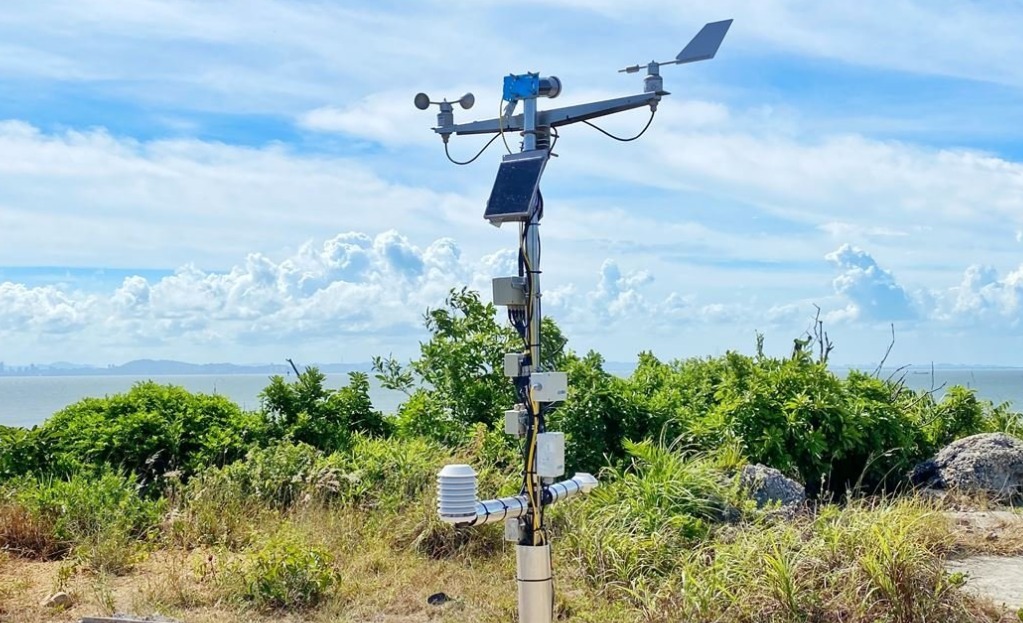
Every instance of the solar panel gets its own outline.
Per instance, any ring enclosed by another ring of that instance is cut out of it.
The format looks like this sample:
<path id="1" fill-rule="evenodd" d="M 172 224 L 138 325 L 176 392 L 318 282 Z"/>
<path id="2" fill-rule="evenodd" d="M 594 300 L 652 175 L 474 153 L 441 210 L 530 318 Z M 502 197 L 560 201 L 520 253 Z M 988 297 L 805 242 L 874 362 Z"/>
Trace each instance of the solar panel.
<path id="1" fill-rule="evenodd" d="M 535 199 L 540 179 L 548 157 L 547 151 L 542 150 L 505 156 L 499 168 L 490 197 L 487 202 L 484 218 L 495 224 L 511 221 L 523 221 L 529 218 Z"/>

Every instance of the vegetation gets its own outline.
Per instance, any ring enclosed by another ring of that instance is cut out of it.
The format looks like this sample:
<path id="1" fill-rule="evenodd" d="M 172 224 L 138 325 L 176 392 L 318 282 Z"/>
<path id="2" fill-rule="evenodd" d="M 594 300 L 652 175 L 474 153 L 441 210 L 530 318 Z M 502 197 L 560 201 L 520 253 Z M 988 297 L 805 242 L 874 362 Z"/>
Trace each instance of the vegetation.
<path id="1" fill-rule="evenodd" d="M 438 467 L 453 460 L 473 463 L 486 493 L 513 494 L 518 491 L 519 449 L 502 431 L 501 413 L 514 399 L 502 369 L 503 353 L 521 348 L 520 340 L 473 291 L 460 290 L 425 317 L 430 336 L 413 362 L 378 357 L 373 364 L 380 382 L 409 396 L 392 417 L 373 409 L 367 375 L 354 373 L 342 389 L 326 388 L 324 375 L 310 367 L 292 381 L 270 378 L 259 410 L 247 413 L 226 399 L 146 382 L 121 395 L 79 401 L 32 430 L 0 427 L 0 576 L 28 560 L 53 560 L 54 587 L 92 581 L 93 604 L 114 611 L 107 577 L 160 575 L 137 599 L 146 607 L 169 614 L 209 612 L 209 620 L 273 618 L 278 611 L 299 609 L 325 620 L 347 620 L 404 601 L 395 617 L 421 607 L 429 591 L 461 595 L 442 612 L 447 620 L 508 620 L 515 607 L 510 582 L 497 587 L 473 578 L 469 564 L 511 579 L 513 564 L 498 525 L 464 532 L 442 524 L 435 518 L 432 485 Z M 906 470 L 955 438 L 989 430 L 1021 434 L 1023 417 L 979 399 L 968 388 L 948 388 L 942 399 L 863 372 L 838 377 L 825 364 L 831 347 L 800 339 L 790 358 L 765 357 L 760 339 L 755 353 L 665 362 L 641 352 L 636 370 L 626 378 L 608 374 L 598 353 L 573 354 L 556 324 L 544 320 L 545 364 L 570 373 L 570 397 L 548 415 L 550 427 L 568 433 L 569 470 L 601 471 L 602 486 L 584 500 L 552 508 L 548 517 L 558 542 L 559 614 L 578 621 L 968 621 L 997 620 L 958 589 L 963 580 L 943 572 L 943 560 L 958 549 L 984 547 L 983 540 L 963 541 L 936 506 L 904 491 Z M 819 505 L 787 522 L 753 507 L 737 484 L 736 473 L 746 461 L 773 466 L 805 483 Z M 0 616 L 18 595 L 0 590 Z"/>

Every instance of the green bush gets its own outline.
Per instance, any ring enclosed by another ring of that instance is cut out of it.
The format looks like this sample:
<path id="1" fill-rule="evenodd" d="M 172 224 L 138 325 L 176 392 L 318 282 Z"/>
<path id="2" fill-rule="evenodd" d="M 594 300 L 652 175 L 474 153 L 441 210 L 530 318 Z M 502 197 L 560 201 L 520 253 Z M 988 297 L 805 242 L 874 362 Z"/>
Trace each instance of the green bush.
<path id="1" fill-rule="evenodd" d="M 327 464 L 340 463 L 348 475 L 341 495 L 344 500 L 365 506 L 397 509 L 416 500 L 435 480 L 438 471 L 452 456 L 435 443 L 425 439 L 382 440 L 370 438 L 359 438 L 349 452 L 340 457 L 328 457 Z"/>
<path id="2" fill-rule="evenodd" d="M 372 507 L 386 506 L 393 509 L 414 500 L 433 482 L 440 467 L 452 458 L 450 453 L 437 444 L 426 439 L 384 439 L 355 435 L 348 450 L 326 454 L 307 444 L 283 442 L 250 451 L 244 459 L 223 467 L 210 470 L 187 484 L 183 499 L 242 500 L 277 509 L 286 509 L 300 502 L 330 503 L 335 502 Z"/>
<path id="3" fill-rule="evenodd" d="M 177 471 L 185 478 L 210 465 L 225 464 L 243 456 L 247 449 L 265 440 L 265 425 L 261 416 L 244 412 L 225 397 L 191 393 L 180 387 L 146 382 L 136 383 L 129 392 L 104 398 L 86 398 L 56 413 L 34 432 L 45 455 L 42 460 L 52 475 L 67 475 L 80 469 L 104 465 L 134 473 L 144 483 L 157 482 L 166 472 Z"/>
<path id="4" fill-rule="evenodd" d="M 398 435 L 406 439 L 419 437 L 431 439 L 450 446 L 458 446 L 467 440 L 467 427 L 454 419 L 451 410 L 441 403 L 437 394 L 421 388 L 414 391 L 398 408 L 395 423 Z"/>
<path id="5" fill-rule="evenodd" d="M 241 561 L 231 567 L 229 581 L 237 586 L 240 596 L 264 610 L 280 610 L 312 607 L 324 600 L 331 593 L 340 576 L 333 565 L 332 556 L 324 549 L 310 543 L 294 532 L 280 531 L 256 547 L 249 550 Z"/>
<path id="6" fill-rule="evenodd" d="M 76 474 L 65 480 L 51 478 L 22 477 L 11 480 L 0 489 L 0 547 L 25 554 L 49 558 L 66 556 L 76 548 L 110 548 L 118 543 L 122 545 L 156 532 L 167 504 L 163 501 L 154 501 L 141 498 L 133 479 L 107 471 L 94 475 Z"/>
<path id="7" fill-rule="evenodd" d="M 986 422 L 990 432 L 1002 432 L 1023 439 L 1023 414 L 1012 411 L 1010 403 L 1002 403 L 996 406 L 992 406 Z"/>
<path id="8" fill-rule="evenodd" d="M 22 428 L 8 427 L 0 425 L 0 483 L 7 479 L 39 470 L 40 466 L 40 450 L 37 437 L 32 431 Z"/>
<path id="9" fill-rule="evenodd" d="M 975 390 L 960 386 L 952 386 L 946 391 L 940 402 L 935 405 L 924 423 L 924 430 L 931 447 L 939 449 L 957 439 L 984 431 L 986 422 L 985 404 L 976 398 Z"/>
<path id="10" fill-rule="evenodd" d="M 566 468 L 569 473 L 576 471 L 596 472 L 608 463 L 617 464 L 626 456 L 625 444 L 630 440 L 642 440 L 660 435 L 664 420 L 653 415 L 629 395 L 627 382 L 604 371 L 602 357 L 592 352 L 581 359 L 572 359 L 567 366 L 569 377 L 569 398 L 565 403 L 554 410 L 548 418 L 548 428 L 566 433 Z"/>
<path id="11" fill-rule="evenodd" d="M 277 509 L 287 508 L 312 491 L 314 484 L 319 481 L 318 467 L 324 457 L 321 452 L 308 444 L 281 442 L 267 447 L 250 450 L 244 459 L 222 467 L 208 470 L 188 484 L 185 497 L 211 496 L 223 500 L 235 498 L 257 502 L 262 505 Z"/>
<path id="12" fill-rule="evenodd" d="M 356 372 L 349 373 L 349 385 L 336 390 L 323 387 L 326 376 L 314 367 L 310 367 L 291 384 L 279 376 L 272 377 L 269 384 L 260 394 L 264 410 L 269 420 L 273 438 L 308 444 L 316 448 L 329 452 L 347 447 L 354 432 L 377 437 L 390 433 L 390 422 L 379 412 L 374 410 L 369 395 L 368 375 Z"/>

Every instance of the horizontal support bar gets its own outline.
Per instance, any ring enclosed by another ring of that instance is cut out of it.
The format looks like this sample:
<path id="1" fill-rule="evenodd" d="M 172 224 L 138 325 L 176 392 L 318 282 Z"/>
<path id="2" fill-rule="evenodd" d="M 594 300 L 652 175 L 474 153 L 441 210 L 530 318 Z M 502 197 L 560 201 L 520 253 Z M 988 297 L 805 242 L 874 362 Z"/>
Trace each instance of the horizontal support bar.
<path id="1" fill-rule="evenodd" d="M 646 93 L 542 111 L 538 113 L 537 127 L 558 127 L 649 105 L 656 106 L 662 96 L 670 94 L 664 90 L 652 93 Z M 486 120 L 433 128 L 436 133 L 444 135 L 454 134 L 461 135 L 484 134 L 496 133 L 500 131 L 519 132 L 523 130 L 523 113 L 501 120 L 497 118 Z"/>
<path id="2" fill-rule="evenodd" d="M 526 514 L 529 509 L 529 502 L 527 496 L 517 496 L 476 502 L 476 518 L 468 521 L 457 523 L 458 526 L 475 526 L 504 521 L 507 518 L 517 518 Z M 588 493 L 599 485 L 599 481 L 589 473 L 577 473 L 570 479 L 556 483 L 545 488 L 542 504 L 546 506 L 582 494 Z"/>

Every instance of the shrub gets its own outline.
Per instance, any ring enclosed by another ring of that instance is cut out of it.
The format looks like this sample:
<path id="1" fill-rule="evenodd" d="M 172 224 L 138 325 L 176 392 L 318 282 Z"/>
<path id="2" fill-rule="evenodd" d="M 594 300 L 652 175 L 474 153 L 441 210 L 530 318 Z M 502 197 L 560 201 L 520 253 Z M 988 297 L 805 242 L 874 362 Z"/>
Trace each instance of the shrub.
<path id="1" fill-rule="evenodd" d="M 419 437 L 431 439 L 450 446 L 457 446 L 466 441 L 467 427 L 454 419 L 451 410 L 441 403 L 435 393 L 420 388 L 415 391 L 399 406 L 395 422 L 398 435 L 403 438 L 412 438 Z"/>
<path id="2" fill-rule="evenodd" d="M 987 422 L 987 426 L 990 432 L 1002 432 L 1023 439 L 1023 414 L 1012 411 L 1010 403 L 1003 403 L 992 407 Z"/>
<path id="3" fill-rule="evenodd" d="M 136 383 L 129 392 L 104 398 L 87 398 L 63 409 L 47 420 L 37 431 L 50 473 L 60 476 L 85 468 L 104 465 L 136 474 L 145 483 L 157 482 L 166 472 L 176 471 L 186 478 L 208 465 L 228 463 L 242 456 L 249 447 L 262 441 L 265 437 L 264 424 L 260 415 L 245 413 L 225 397 L 191 393 L 180 387 L 149 382 Z"/>
<path id="4" fill-rule="evenodd" d="M 367 375 L 356 372 L 349 373 L 349 384 L 337 390 L 324 388 L 325 375 L 311 366 L 292 383 L 288 383 L 280 376 L 272 377 L 269 384 L 260 394 L 264 410 L 270 422 L 274 438 L 303 443 L 328 452 L 347 447 L 354 433 L 376 436 L 387 435 L 391 425 L 380 412 L 374 410 L 369 396 L 369 384 Z"/>
<path id="5" fill-rule="evenodd" d="M 0 546 L 19 553 L 47 558 L 65 556 L 77 548 L 85 555 L 98 561 L 105 557 L 113 561 L 112 548 L 143 537 L 155 530 L 166 506 L 165 502 L 142 499 L 138 495 L 136 486 L 131 479 L 105 470 L 94 476 L 77 474 L 66 480 L 46 478 L 24 477 L 10 481 L 0 491 Z M 127 566 L 112 564 L 109 571 L 122 570 Z"/>
<path id="6" fill-rule="evenodd" d="M 230 568 L 228 582 L 234 585 L 239 595 L 264 610 L 304 608 L 315 606 L 328 596 L 339 579 L 329 552 L 308 542 L 295 532 L 280 531 L 258 546 L 247 551 L 243 558 Z"/>
<path id="7" fill-rule="evenodd" d="M 595 472 L 610 462 L 615 465 L 626 456 L 625 443 L 629 440 L 641 440 L 660 435 L 662 421 L 654 417 L 628 394 L 626 382 L 605 372 L 602 359 L 598 354 L 591 352 L 583 358 L 568 363 L 569 385 L 569 399 L 548 417 L 549 428 L 567 433 L 566 468 L 568 472 L 579 471 Z"/>
<path id="8" fill-rule="evenodd" d="M 396 510 L 414 501 L 435 482 L 437 472 L 444 463 L 450 460 L 451 455 L 435 443 L 425 439 L 380 440 L 369 438 L 360 438 L 343 458 L 343 463 L 348 469 L 349 477 L 342 491 L 342 499 L 370 507 L 383 507 Z"/>
<path id="9" fill-rule="evenodd" d="M 187 485 L 186 498 L 203 498 L 211 496 L 219 500 L 229 500 L 235 498 L 252 501 L 277 509 L 287 508 L 311 490 L 311 483 L 317 482 L 317 467 L 323 456 L 321 452 L 308 444 L 281 442 L 267 447 L 249 450 L 244 459 L 222 467 L 208 470 Z"/>
<path id="10" fill-rule="evenodd" d="M 976 398 L 975 390 L 960 386 L 952 386 L 946 391 L 940 402 L 935 405 L 924 423 L 924 431 L 932 448 L 939 449 L 957 439 L 984 431 L 986 421 L 984 404 Z"/>
<path id="11" fill-rule="evenodd" d="M 39 456 L 40 452 L 37 436 L 34 432 L 23 428 L 8 427 L 0 425 L 0 483 L 7 479 L 38 470 L 40 466 Z"/>
<path id="12" fill-rule="evenodd" d="M 183 497 L 186 507 L 195 501 L 213 499 L 245 504 L 252 503 L 277 509 L 286 509 L 299 502 L 329 503 L 333 501 L 371 507 L 397 508 L 418 498 L 419 494 L 432 484 L 440 467 L 450 458 L 450 454 L 435 443 L 425 439 L 384 439 L 355 435 L 349 449 L 327 455 L 307 444 L 278 443 L 265 448 L 251 450 L 245 459 L 224 467 L 209 470 L 186 485 Z"/>
<path id="13" fill-rule="evenodd" d="M 509 327 L 497 322 L 497 311 L 493 304 L 483 302 L 478 292 L 463 288 L 451 291 L 443 307 L 427 310 L 425 324 L 431 338 L 420 345 L 420 357 L 405 367 L 392 358 L 374 358 L 374 369 L 383 386 L 412 393 L 417 387 L 431 396 L 433 405 L 441 405 L 452 421 L 463 427 L 483 424 L 493 429 L 501 426 L 501 414 L 516 402 L 513 385 L 503 373 L 503 358 L 506 353 L 523 351 L 523 340 Z M 559 328 L 548 318 L 543 318 L 541 334 L 541 368 L 558 369 L 563 364 L 565 339 Z M 431 410 L 425 414 L 436 418 L 437 412 Z"/>

